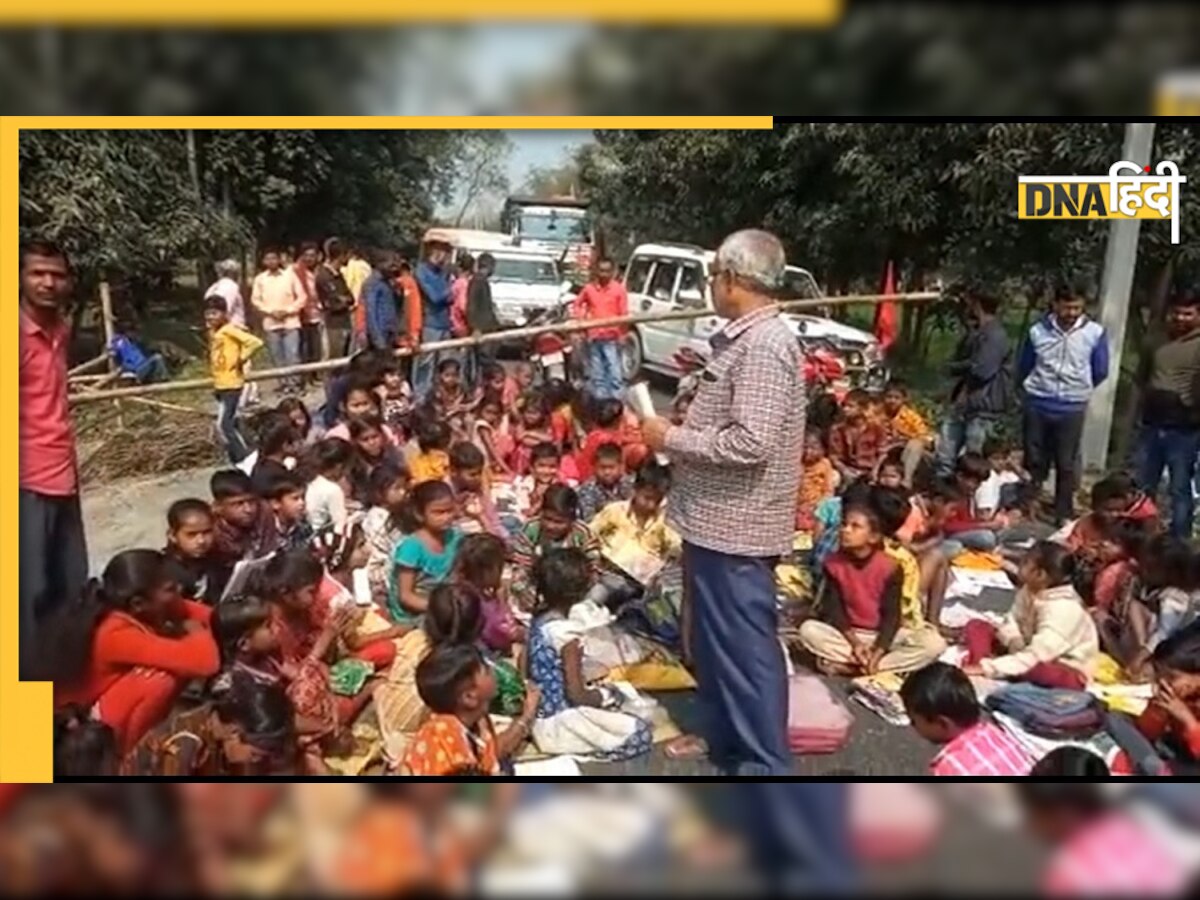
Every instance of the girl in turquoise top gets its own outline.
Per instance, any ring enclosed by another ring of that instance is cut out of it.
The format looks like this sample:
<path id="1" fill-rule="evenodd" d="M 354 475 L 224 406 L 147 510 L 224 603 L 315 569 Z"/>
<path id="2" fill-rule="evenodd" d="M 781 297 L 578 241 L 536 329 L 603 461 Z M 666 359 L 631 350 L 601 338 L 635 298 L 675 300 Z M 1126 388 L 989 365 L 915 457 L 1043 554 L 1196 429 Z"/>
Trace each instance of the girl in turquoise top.
<path id="1" fill-rule="evenodd" d="M 389 613 L 394 622 L 412 622 L 425 613 L 429 591 L 437 584 L 447 580 L 450 576 L 461 537 L 460 532 L 452 526 L 457 510 L 452 490 L 445 482 L 429 481 L 419 485 L 408 495 L 413 530 L 397 544 L 393 559 L 394 563 L 388 598 Z"/>

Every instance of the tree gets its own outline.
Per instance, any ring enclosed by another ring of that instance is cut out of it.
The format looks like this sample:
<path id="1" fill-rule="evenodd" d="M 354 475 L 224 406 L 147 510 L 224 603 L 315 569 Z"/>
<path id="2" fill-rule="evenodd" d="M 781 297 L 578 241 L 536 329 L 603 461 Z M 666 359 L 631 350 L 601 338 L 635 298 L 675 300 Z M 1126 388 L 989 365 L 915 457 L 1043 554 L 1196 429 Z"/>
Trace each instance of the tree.
<path id="1" fill-rule="evenodd" d="M 539 166 L 531 168 L 523 181 L 521 192 L 526 195 L 538 198 L 547 198 L 569 196 L 578 196 L 580 192 L 580 167 L 577 160 L 572 159 L 555 166 Z"/>
<path id="2" fill-rule="evenodd" d="M 490 196 L 506 193 L 508 186 L 506 167 L 512 148 L 512 143 L 502 131 L 472 131 L 463 133 L 460 138 L 455 166 L 460 178 L 457 196 L 461 202 L 454 220 L 455 227 L 461 226 L 469 210 Z"/>

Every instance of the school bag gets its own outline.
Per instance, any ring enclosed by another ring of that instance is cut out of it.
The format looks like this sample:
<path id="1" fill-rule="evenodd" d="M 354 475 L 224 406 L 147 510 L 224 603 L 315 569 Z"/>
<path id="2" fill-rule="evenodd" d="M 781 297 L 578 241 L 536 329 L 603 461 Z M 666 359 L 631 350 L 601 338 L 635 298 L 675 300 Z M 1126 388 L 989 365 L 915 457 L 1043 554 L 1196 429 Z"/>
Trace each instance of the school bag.
<path id="1" fill-rule="evenodd" d="M 1023 728 L 1032 734 L 1053 739 L 1065 739 L 1089 737 L 1105 726 L 1105 709 L 1098 699 L 1088 692 L 1045 688 L 1025 683 L 1016 683 L 1003 686 L 988 697 L 986 703 L 989 708 L 1013 719 Z"/>
<path id="2" fill-rule="evenodd" d="M 790 676 L 788 684 L 789 690 L 788 738 L 790 751 L 797 754 L 823 754 L 836 752 L 847 743 L 853 719 L 852 714 L 834 696 L 822 680 L 813 674 L 798 673 Z"/>

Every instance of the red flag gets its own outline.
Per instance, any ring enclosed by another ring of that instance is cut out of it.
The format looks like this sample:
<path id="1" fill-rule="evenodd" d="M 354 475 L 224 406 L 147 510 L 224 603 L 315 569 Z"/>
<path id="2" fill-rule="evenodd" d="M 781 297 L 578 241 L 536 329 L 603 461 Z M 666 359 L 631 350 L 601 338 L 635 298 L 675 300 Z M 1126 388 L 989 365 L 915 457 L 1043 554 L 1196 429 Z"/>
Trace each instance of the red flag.
<path id="1" fill-rule="evenodd" d="M 881 352 L 886 352 L 897 339 L 899 332 L 899 314 L 897 304 L 891 301 L 884 300 L 876 305 L 874 324 L 874 333 L 879 343 Z M 894 267 L 894 263 L 890 260 L 887 264 L 882 292 L 882 296 L 892 296 L 896 294 Z"/>

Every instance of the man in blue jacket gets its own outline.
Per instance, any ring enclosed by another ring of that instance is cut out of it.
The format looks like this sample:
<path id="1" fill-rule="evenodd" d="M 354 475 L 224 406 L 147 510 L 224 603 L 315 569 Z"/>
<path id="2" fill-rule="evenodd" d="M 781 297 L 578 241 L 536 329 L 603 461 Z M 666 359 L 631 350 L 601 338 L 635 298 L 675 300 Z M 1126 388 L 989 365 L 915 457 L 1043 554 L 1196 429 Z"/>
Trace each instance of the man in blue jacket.
<path id="1" fill-rule="evenodd" d="M 364 304 L 368 342 L 372 349 L 384 351 L 395 351 L 400 331 L 397 296 L 393 285 L 399 269 L 394 260 L 389 257 L 380 260 L 371 271 L 363 285 L 361 296 Z"/>
<path id="2" fill-rule="evenodd" d="M 428 246 L 425 259 L 417 266 L 415 277 L 420 293 L 423 311 L 421 345 L 451 339 L 452 278 L 449 269 L 450 248 L 446 245 L 434 243 Z M 414 393 L 419 398 L 424 398 L 432 386 L 434 373 L 441 354 L 437 353 L 422 353 L 417 358 L 414 371 L 413 382 Z"/>
<path id="3" fill-rule="evenodd" d="M 1043 484 L 1053 464 L 1055 472 L 1055 518 L 1060 524 L 1073 516 L 1073 495 L 1077 485 L 1077 463 L 1086 409 L 1095 388 L 1108 377 L 1110 360 L 1109 339 L 1102 325 L 1086 316 L 1083 292 L 1061 285 L 1056 292 L 1052 311 L 1032 326 L 1018 359 L 1017 380 L 1025 392 L 1023 426 L 1025 465 L 1037 485 Z"/>

